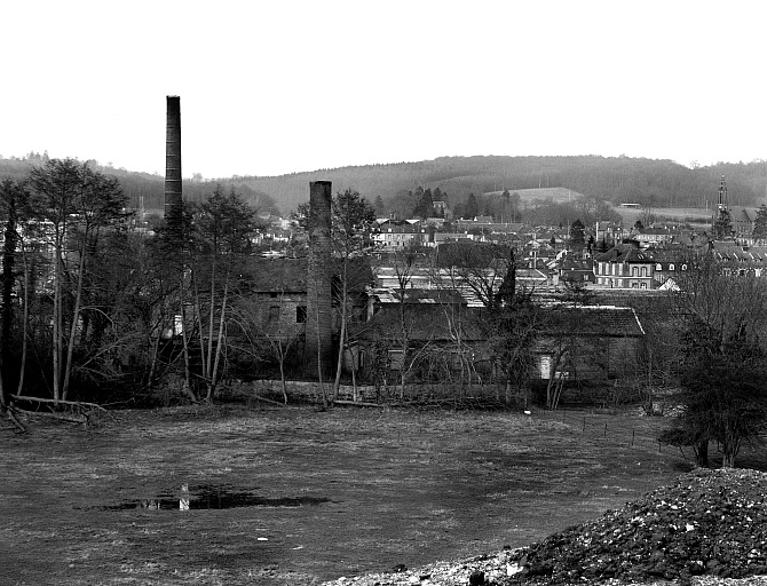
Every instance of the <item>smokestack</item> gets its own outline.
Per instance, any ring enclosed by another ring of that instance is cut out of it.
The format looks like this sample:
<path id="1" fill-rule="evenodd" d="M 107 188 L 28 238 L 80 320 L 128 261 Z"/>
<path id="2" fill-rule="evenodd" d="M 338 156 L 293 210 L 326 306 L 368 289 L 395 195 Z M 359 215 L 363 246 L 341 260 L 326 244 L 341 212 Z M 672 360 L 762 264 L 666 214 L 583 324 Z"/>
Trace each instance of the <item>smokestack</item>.
<path id="1" fill-rule="evenodd" d="M 182 229 L 182 213 L 183 207 L 182 188 L 181 151 L 181 131 L 180 100 L 179 96 L 166 96 L 167 107 L 166 130 L 166 164 L 165 187 L 165 221 L 171 236 L 180 240 Z"/>
<path id="2" fill-rule="evenodd" d="M 305 361 L 307 375 L 321 375 L 324 381 L 332 374 L 333 355 L 331 301 L 332 258 L 331 239 L 331 196 L 332 184 L 328 181 L 310 182 L 310 196 L 308 226 L 309 234 L 309 248 L 307 286 L 307 305 L 305 347 Z"/>

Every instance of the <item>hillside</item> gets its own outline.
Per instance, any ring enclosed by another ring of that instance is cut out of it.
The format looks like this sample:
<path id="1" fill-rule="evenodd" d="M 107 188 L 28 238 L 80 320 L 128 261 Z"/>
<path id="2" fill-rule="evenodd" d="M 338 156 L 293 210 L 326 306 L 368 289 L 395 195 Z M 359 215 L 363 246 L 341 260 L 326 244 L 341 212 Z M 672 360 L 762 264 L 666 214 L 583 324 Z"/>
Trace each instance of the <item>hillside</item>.
<path id="1" fill-rule="evenodd" d="M 276 207 L 285 215 L 308 198 L 308 182 L 318 180 L 331 180 L 335 190 L 355 189 L 372 201 L 380 194 L 390 209 L 405 209 L 412 206 L 408 193 L 420 185 L 426 188 L 440 188 L 451 207 L 471 194 L 500 193 L 503 189 L 534 195 L 530 190 L 547 189 L 554 200 L 564 203 L 563 194 L 574 192 L 606 199 L 614 203 L 629 202 L 651 205 L 655 207 L 710 207 L 716 200 L 720 174 L 726 174 L 729 189 L 730 203 L 734 205 L 759 205 L 767 192 L 767 162 L 725 163 L 692 169 L 670 161 L 623 157 L 580 156 L 576 157 L 531 157 L 476 156 L 472 157 L 444 157 L 428 161 L 335 168 L 270 177 L 240 176 L 218 180 L 227 190 L 231 186 L 259 207 Z M 139 205 L 142 196 L 146 208 L 163 208 L 163 177 L 100 166 L 93 162 L 102 171 L 118 176 L 133 205 Z M 23 176 L 33 164 L 41 164 L 43 157 L 33 154 L 24 159 L 0 159 L 0 176 Z M 216 182 L 185 181 L 184 188 L 186 198 L 198 201 L 213 189 Z M 547 195 L 533 199 L 547 199 Z"/>
<path id="2" fill-rule="evenodd" d="M 464 200 L 468 194 L 559 187 L 610 200 L 615 203 L 632 202 L 656 206 L 701 207 L 716 201 L 720 173 L 726 173 L 731 204 L 750 205 L 764 197 L 767 186 L 767 164 L 763 162 L 744 164 L 724 164 L 691 169 L 667 160 L 654 160 L 623 157 L 609 158 L 593 156 L 573 157 L 444 157 L 429 161 L 339 168 L 300 173 L 277 177 L 239 177 L 235 180 L 258 191 L 269 194 L 284 208 L 293 208 L 298 203 L 307 199 L 308 182 L 321 179 L 333 181 L 335 190 L 354 188 L 371 200 L 379 195 L 396 204 L 418 186 L 442 189 L 451 205 Z"/>

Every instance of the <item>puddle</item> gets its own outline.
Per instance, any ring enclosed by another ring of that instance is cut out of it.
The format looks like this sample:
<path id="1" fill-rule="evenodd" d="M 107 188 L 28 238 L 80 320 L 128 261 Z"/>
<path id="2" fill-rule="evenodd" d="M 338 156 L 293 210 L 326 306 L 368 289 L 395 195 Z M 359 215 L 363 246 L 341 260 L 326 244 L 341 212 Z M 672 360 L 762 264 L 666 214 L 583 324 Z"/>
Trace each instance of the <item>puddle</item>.
<path id="1" fill-rule="evenodd" d="M 168 493 L 159 495 L 155 498 L 127 501 L 114 505 L 91 507 L 100 510 L 125 510 L 138 509 L 161 510 L 213 510 L 248 507 L 291 507 L 314 506 L 329 502 L 329 498 L 307 496 L 270 498 L 257 495 L 249 491 L 236 491 L 229 487 L 204 485 L 189 488 L 184 484 L 175 495 Z"/>

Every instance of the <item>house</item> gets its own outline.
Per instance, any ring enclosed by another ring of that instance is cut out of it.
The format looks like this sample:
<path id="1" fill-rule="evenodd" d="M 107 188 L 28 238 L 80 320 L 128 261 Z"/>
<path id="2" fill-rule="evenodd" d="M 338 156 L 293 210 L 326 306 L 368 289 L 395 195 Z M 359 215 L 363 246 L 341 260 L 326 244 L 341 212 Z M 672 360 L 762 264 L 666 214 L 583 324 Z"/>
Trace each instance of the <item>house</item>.
<path id="1" fill-rule="evenodd" d="M 259 330 L 266 336 L 286 341 L 304 333 L 307 316 L 307 264 L 305 259 L 268 259 L 249 257 L 241 275 L 241 289 L 248 293 L 238 302 L 247 306 L 242 308 L 249 312 L 251 322 L 260 326 Z"/>
<path id="2" fill-rule="evenodd" d="M 431 359 L 438 359 L 441 363 L 455 366 L 463 346 L 475 346 L 483 339 L 479 323 L 472 318 L 467 302 L 459 292 L 454 290 L 410 288 L 404 291 L 376 290 L 370 296 L 367 322 L 354 325 L 350 330 L 350 338 L 354 339 L 357 348 L 354 353 L 356 365 L 363 377 L 372 375 L 371 371 L 375 365 L 384 365 L 387 370 L 400 372 L 403 368 L 423 375 L 432 366 Z M 403 348 L 407 348 L 407 356 Z"/>
<path id="3" fill-rule="evenodd" d="M 639 243 L 641 247 L 645 248 L 647 247 L 671 242 L 675 236 L 675 232 L 666 228 L 654 228 L 652 227 L 639 230 L 631 237 Z"/>
<path id="4" fill-rule="evenodd" d="M 406 220 L 402 221 L 392 220 L 387 220 L 378 226 L 378 228 L 372 235 L 372 240 L 377 247 L 383 250 L 398 250 L 412 246 L 424 245 L 428 239 L 427 228 L 417 220 Z"/>
<path id="5" fill-rule="evenodd" d="M 488 318 L 484 309 L 470 308 L 456 291 L 408 290 L 402 299 L 398 293 L 380 293 L 374 296 L 370 318 L 366 323 L 355 326 L 354 335 L 357 345 L 355 356 L 363 377 L 375 366 L 396 373 L 406 369 L 413 378 L 427 377 L 437 372 L 458 371 L 469 360 L 474 370 L 483 373 L 483 379 L 489 382 L 497 375 L 491 358 L 493 354 L 492 341 L 484 325 Z M 597 383 L 620 377 L 634 371 L 638 352 L 645 333 L 634 310 L 626 307 L 606 306 L 586 306 L 558 303 L 542 305 L 533 353 L 536 367 L 534 378 L 548 382 L 553 376 L 564 381 Z"/>
<path id="6" fill-rule="evenodd" d="M 595 242 L 598 246 L 601 242 L 608 246 L 611 246 L 622 241 L 624 237 L 628 236 L 628 231 L 624 230 L 620 224 L 614 222 L 602 221 L 598 221 L 595 225 Z"/>
<path id="7" fill-rule="evenodd" d="M 688 271 L 691 267 L 691 256 L 689 251 L 681 248 L 660 248 L 647 251 L 651 256 L 653 261 L 653 270 L 654 288 L 671 289 L 675 289 L 679 273 Z"/>
<path id="8" fill-rule="evenodd" d="M 594 255 L 594 270 L 596 285 L 611 288 L 616 287 L 621 288 L 652 289 L 657 285 L 653 282 L 654 272 L 654 265 L 651 253 L 643 251 L 636 246 L 623 244 L 616 246 L 604 253 Z"/>
<path id="9" fill-rule="evenodd" d="M 767 275 L 767 246 L 742 246 L 733 241 L 716 241 L 711 243 L 710 251 L 714 258 L 723 268 L 723 273 L 735 276 L 758 276 Z"/>
<path id="10" fill-rule="evenodd" d="M 236 303 L 249 312 L 249 320 L 258 326 L 263 335 L 277 339 L 288 340 L 304 334 L 306 323 L 311 316 L 307 315 L 307 260 L 303 258 L 262 258 L 249 256 L 240 276 L 239 287 L 242 293 Z M 348 284 L 351 307 L 349 314 L 350 322 L 361 322 L 365 320 L 366 302 L 365 288 L 372 283 L 372 274 L 366 258 L 355 258 L 350 261 L 348 272 L 349 280 Z M 339 295 L 341 259 L 334 259 L 333 275 L 332 329 L 337 332 L 340 328 Z"/>
<path id="11" fill-rule="evenodd" d="M 752 240 L 754 225 L 757 213 L 757 208 L 738 206 L 729 206 L 731 225 L 735 238 L 739 240 Z"/>
<path id="12" fill-rule="evenodd" d="M 638 351 L 645 332 L 636 313 L 632 308 L 609 305 L 581 305 L 574 307 L 565 303 L 556 303 L 548 307 L 542 320 L 537 348 L 540 379 L 548 380 L 553 377 L 574 381 L 597 381 L 618 378 L 635 370 Z"/>
<path id="13" fill-rule="evenodd" d="M 561 260 L 557 267 L 559 278 L 559 282 L 567 281 L 573 283 L 591 284 L 595 282 L 594 265 L 592 259 L 583 259 L 570 256 L 564 256 Z"/>

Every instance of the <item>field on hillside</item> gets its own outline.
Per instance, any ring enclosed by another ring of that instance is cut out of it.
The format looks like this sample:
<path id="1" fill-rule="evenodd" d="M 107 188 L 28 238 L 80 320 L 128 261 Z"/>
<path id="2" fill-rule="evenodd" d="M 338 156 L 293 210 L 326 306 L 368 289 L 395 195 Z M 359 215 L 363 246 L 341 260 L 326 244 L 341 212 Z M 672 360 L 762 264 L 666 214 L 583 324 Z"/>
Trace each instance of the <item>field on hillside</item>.
<path id="1" fill-rule="evenodd" d="M 712 212 L 710 209 L 698 208 L 688 208 L 676 207 L 672 208 L 658 207 L 653 207 L 649 212 L 660 221 L 663 219 L 667 219 L 678 222 L 703 223 L 710 223 Z M 633 226 L 636 221 L 645 217 L 646 211 L 640 208 L 622 208 L 618 206 L 614 206 L 614 210 L 623 218 L 624 225 Z"/>
<path id="2" fill-rule="evenodd" d="M 0 463 L 0 584 L 308 584 L 340 576 L 392 568 L 399 563 L 413 568 L 428 562 L 500 550 L 505 545 L 520 546 L 615 507 L 670 478 L 689 465 L 676 450 L 661 448 L 654 438 L 664 421 L 631 413 L 536 412 L 531 416 L 503 413 L 427 411 L 341 410 L 319 413 L 308 407 L 267 410 L 182 408 L 149 412 L 123 411 L 94 429 L 35 425 L 27 436 L 0 429 L 4 455 Z M 179 510 L 186 498 L 191 510 Z"/>
<path id="3" fill-rule="evenodd" d="M 575 202 L 585 196 L 581 193 L 564 187 L 554 187 L 552 188 L 538 188 L 509 190 L 510 192 L 519 194 L 521 202 L 523 206 L 532 206 L 548 200 L 554 203 L 568 203 Z M 491 196 L 498 196 L 502 195 L 503 191 L 492 191 L 484 194 Z"/>

